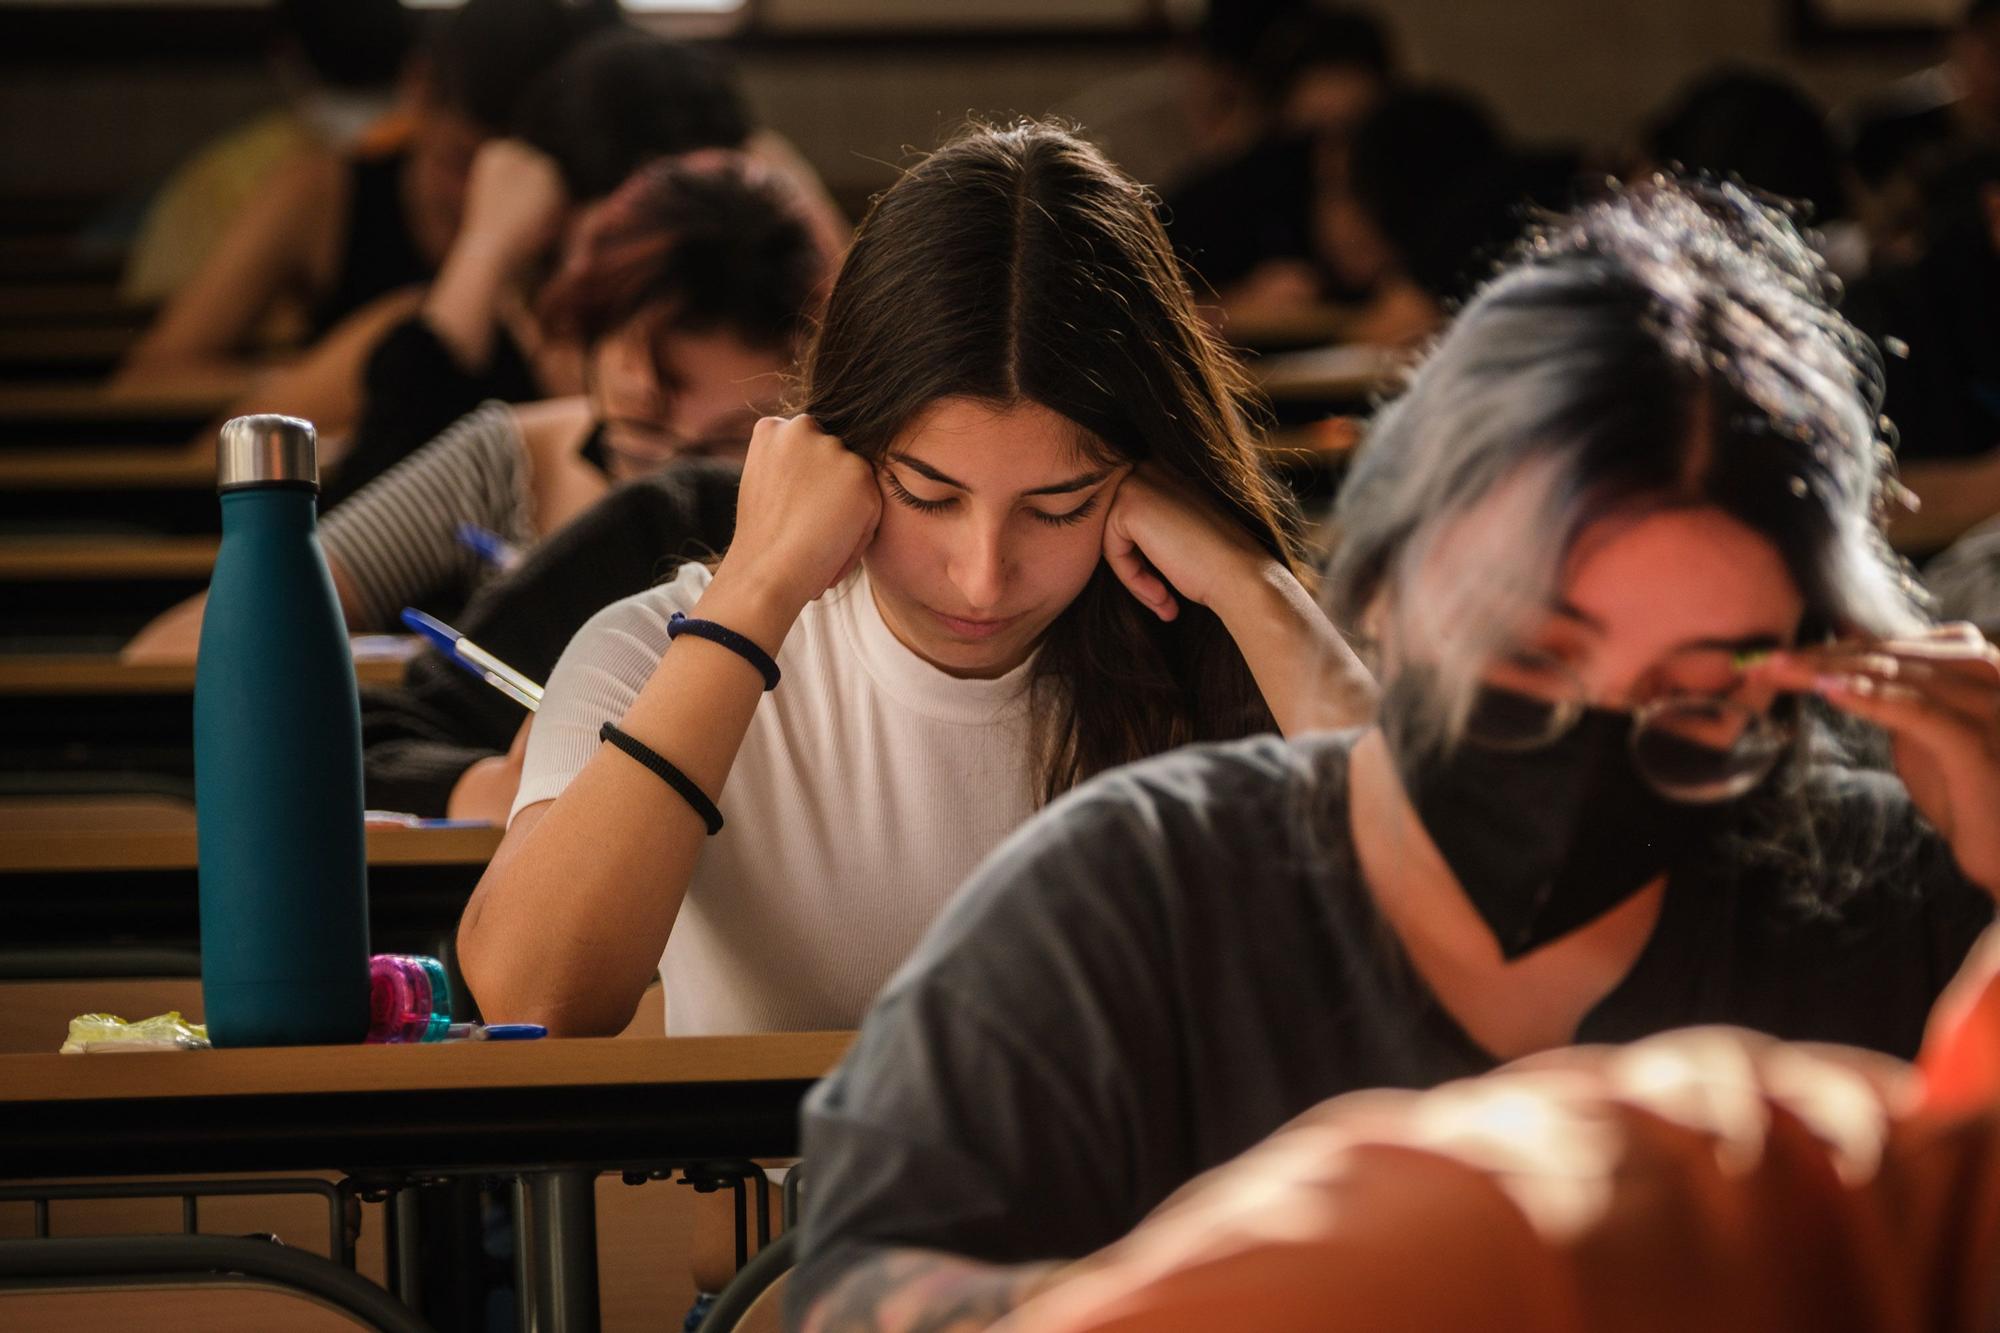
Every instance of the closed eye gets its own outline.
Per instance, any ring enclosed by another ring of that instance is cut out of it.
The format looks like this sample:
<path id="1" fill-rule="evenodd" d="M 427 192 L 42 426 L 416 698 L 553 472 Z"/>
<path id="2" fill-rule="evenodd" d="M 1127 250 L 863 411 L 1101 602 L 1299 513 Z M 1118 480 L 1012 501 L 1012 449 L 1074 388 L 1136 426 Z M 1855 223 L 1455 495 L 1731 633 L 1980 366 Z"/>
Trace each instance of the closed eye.
<path id="1" fill-rule="evenodd" d="M 956 502 L 956 496 L 935 500 L 928 500 L 917 497 L 905 488 L 893 471 L 885 469 L 883 474 L 893 498 L 910 509 L 924 513 L 938 513 L 950 509 Z"/>
<path id="2" fill-rule="evenodd" d="M 1051 513 L 1032 508 L 1028 511 L 1037 521 L 1052 527 L 1069 527 L 1080 523 L 1087 519 L 1097 506 L 1102 493 L 1100 491 L 1081 504 L 1066 512 L 1060 513 Z"/>

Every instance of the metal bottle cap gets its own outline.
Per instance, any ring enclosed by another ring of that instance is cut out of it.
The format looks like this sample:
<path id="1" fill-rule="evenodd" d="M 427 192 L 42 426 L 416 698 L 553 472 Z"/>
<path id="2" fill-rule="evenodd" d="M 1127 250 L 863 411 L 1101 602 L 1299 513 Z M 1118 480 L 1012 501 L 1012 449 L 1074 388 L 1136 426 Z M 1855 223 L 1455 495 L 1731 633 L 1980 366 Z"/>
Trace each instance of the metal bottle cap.
<path id="1" fill-rule="evenodd" d="M 224 491 L 245 487 L 280 485 L 306 485 L 318 490 L 315 429 L 309 421 L 271 413 L 233 418 L 221 427 L 218 457 L 218 489 Z"/>

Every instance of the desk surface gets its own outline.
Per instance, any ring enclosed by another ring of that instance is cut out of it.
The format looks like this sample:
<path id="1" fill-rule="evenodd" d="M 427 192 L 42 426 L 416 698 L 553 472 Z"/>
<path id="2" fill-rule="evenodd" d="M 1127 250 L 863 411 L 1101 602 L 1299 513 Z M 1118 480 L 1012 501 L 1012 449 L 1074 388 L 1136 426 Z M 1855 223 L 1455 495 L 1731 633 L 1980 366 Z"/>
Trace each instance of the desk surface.
<path id="1" fill-rule="evenodd" d="M 1400 349 L 1357 345 L 1346 345 L 1263 356 L 1250 363 L 1249 370 L 1261 389 L 1274 400 L 1327 400 L 1360 401 L 1394 387 L 1401 372 L 1414 360 L 1411 354 Z"/>
<path id="2" fill-rule="evenodd" d="M 55 383 L 30 383 L 0 386 L 0 421 L 124 422 L 169 419 L 200 423 L 222 413 L 249 388 L 249 378 L 232 375 L 190 384 L 183 390 L 116 391 L 91 384 Z"/>
<path id="3" fill-rule="evenodd" d="M 706 1159 L 789 1156 L 797 1152 L 799 1102 L 811 1084 L 838 1061 L 852 1037 L 833 1032 L 702 1038 L 624 1038 L 430 1046 L 312 1048 L 74 1056 L 44 1054 L 0 1056 L 0 1178 L 99 1177 L 150 1173 L 335 1169 L 366 1176 L 609 1167 Z"/>
<path id="4" fill-rule="evenodd" d="M 169 579 L 206 579 L 212 571 L 219 539 L 213 536 L 159 536 L 98 533 L 0 536 L 0 582 Z"/>
<path id="5" fill-rule="evenodd" d="M 104 829 L 82 837 L 74 827 L 50 829 L 0 828 L 0 875 L 58 872 L 146 871 L 193 871 L 198 864 L 195 830 L 126 827 Z M 367 830 L 368 863 L 372 867 L 484 865 L 499 844 L 503 831 L 498 825 L 463 828 L 407 828 L 371 825 Z"/>
<path id="6" fill-rule="evenodd" d="M 0 328 L 0 362 L 27 363 L 42 365 L 110 366 L 118 360 L 134 341 L 135 333 L 132 329 L 102 325 L 85 325 L 80 327 Z"/>
<path id="7" fill-rule="evenodd" d="M 1359 312 L 1350 306 L 1314 305 L 1290 310 L 1224 316 L 1219 325 L 1223 337 L 1231 344 L 1242 348 L 1259 349 L 1323 345 L 1344 340 L 1355 325 Z"/>
<path id="8" fill-rule="evenodd" d="M 216 482 L 216 449 L 205 441 L 192 448 L 78 444 L 74 446 L 0 450 L 0 489 L 74 490 L 157 489 L 212 490 Z"/>
<path id="9" fill-rule="evenodd" d="M 51 1054 L 0 1055 L 0 1103 L 110 1100 L 161 1102 L 180 1098 L 506 1088 L 587 1087 L 818 1079 L 835 1065 L 853 1040 L 850 1032 L 813 1032 L 718 1037 L 553 1039 L 531 1042 L 277 1048 L 75 1056 Z"/>
<path id="10" fill-rule="evenodd" d="M 0 654 L 0 695 L 35 696 L 88 694 L 146 695 L 192 693 L 196 666 L 191 662 L 128 664 L 109 654 Z M 355 661 L 358 682 L 363 685 L 394 686 L 403 681 L 407 660 L 370 658 Z"/>
<path id="11" fill-rule="evenodd" d="M 158 308 L 127 302 L 115 288 L 99 282 L 49 282 L 0 285 L 0 322 L 22 325 L 32 322 L 93 323 L 137 330 L 149 322 Z"/>

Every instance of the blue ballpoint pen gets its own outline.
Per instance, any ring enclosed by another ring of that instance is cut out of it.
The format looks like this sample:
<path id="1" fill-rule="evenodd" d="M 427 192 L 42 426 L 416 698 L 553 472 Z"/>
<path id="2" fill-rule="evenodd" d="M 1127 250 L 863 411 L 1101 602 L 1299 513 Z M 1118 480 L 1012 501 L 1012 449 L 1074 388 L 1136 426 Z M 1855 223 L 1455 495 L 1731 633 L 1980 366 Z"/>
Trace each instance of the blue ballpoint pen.
<path id="1" fill-rule="evenodd" d="M 446 655 L 465 669 L 531 711 L 537 711 L 543 694 L 541 686 L 487 652 L 443 622 L 417 609 L 406 607 L 401 613 L 402 623 L 431 640 Z"/>
<path id="2" fill-rule="evenodd" d="M 449 1026 L 443 1041 L 510 1041 L 539 1039 L 547 1036 L 546 1026 L 533 1024 L 508 1024 L 488 1025 L 472 1023 L 455 1023 Z"/>
<path id="3" fill-rule="evenodd" d="M 466 522 L 458 525 L 454 532 L 457 540 L 499 571 L 506 572 L 517 566 L 521 558 L 521 551 L 498 534 L 477 524 Z"/>

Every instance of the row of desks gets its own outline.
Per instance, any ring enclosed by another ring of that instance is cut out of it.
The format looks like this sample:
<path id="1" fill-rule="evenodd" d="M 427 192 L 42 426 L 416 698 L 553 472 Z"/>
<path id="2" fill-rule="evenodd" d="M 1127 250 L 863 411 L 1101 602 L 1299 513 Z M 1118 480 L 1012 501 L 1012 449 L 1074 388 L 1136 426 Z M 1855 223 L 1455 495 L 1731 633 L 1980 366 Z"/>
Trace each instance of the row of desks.
<path id="1" fill-rule="evenodd" d="M 512 1181 L 521 1326 L 585 1333 L 598 1327 L 596 1176 L 796 1156 L 799 1100 L 847 1049 L 848 1033 L 797 1033 L 715 1038 L 630 1038 L 431 1046 L 302 1048 L 77 1056 L 0 1054 L 0 1182 L 17 1198 L 58 1198 L 75 1181 L 115 1192 L 122 1181 L 235 1173 L 335 1172 L 344 1192 L 390 1197 L 397 1227 L 463 1229 L 449 1202 L 494 1179 Z M 145 957 L 197 957 L 196 844 L 184 811 L 133 803 L 125 828 L 82 831 L 43 804 L 15 826 L 0 803 L 0 908 L 11 924 L 0 954 L 29 943 L 44 957 L 114 954 L 122 943 Z M 375 950 L 437 953 L 501 833 L 496 828 L 383 829 L 368 830 L 371 937 Z M 66 982 L 76 1002 L 61 1014 L 90 1007 L 91 982 Z M 6 1242 L 54 1256 L 76 1241 Z M 26 982 L 0 980 L 0 1022 L 9 996 Z M 48 1044 L 60 1041 L 60 1020 L 45 1017 Z M 126 975 L 101 963 L 91 977 Z M 463 1183 L 457 1192 L 431 1188 L 443 1180 Z"/>
<path id="2" fill-rule="evenodd" d="M 593 1333 L 599 1326 L 595 1178 L 605 1170 L 652 1173 L 718 1162 L 796 1157 L 799 1150 L 798 1106 L 812 1084 L 836 1064 L 852 1039 L 846 1033 L 792 1033 L 734 1037 L 577 1039 L 516 1043 L 214 1051 L 116 1056 L 0 1055 L 0 1182 L 32 1182 L 55 1176 L 96 1182 L 157 1174 L 165 1162 L 189 1173 L 335 1171 L 351 1192 L 396 1191 L 414 1202 L 411 1186 L 441 1180 L 512 1180 L 519 1326 L 556 1333 Z M 60 1248 L 60 1241 L 11 1243 Z"/>

